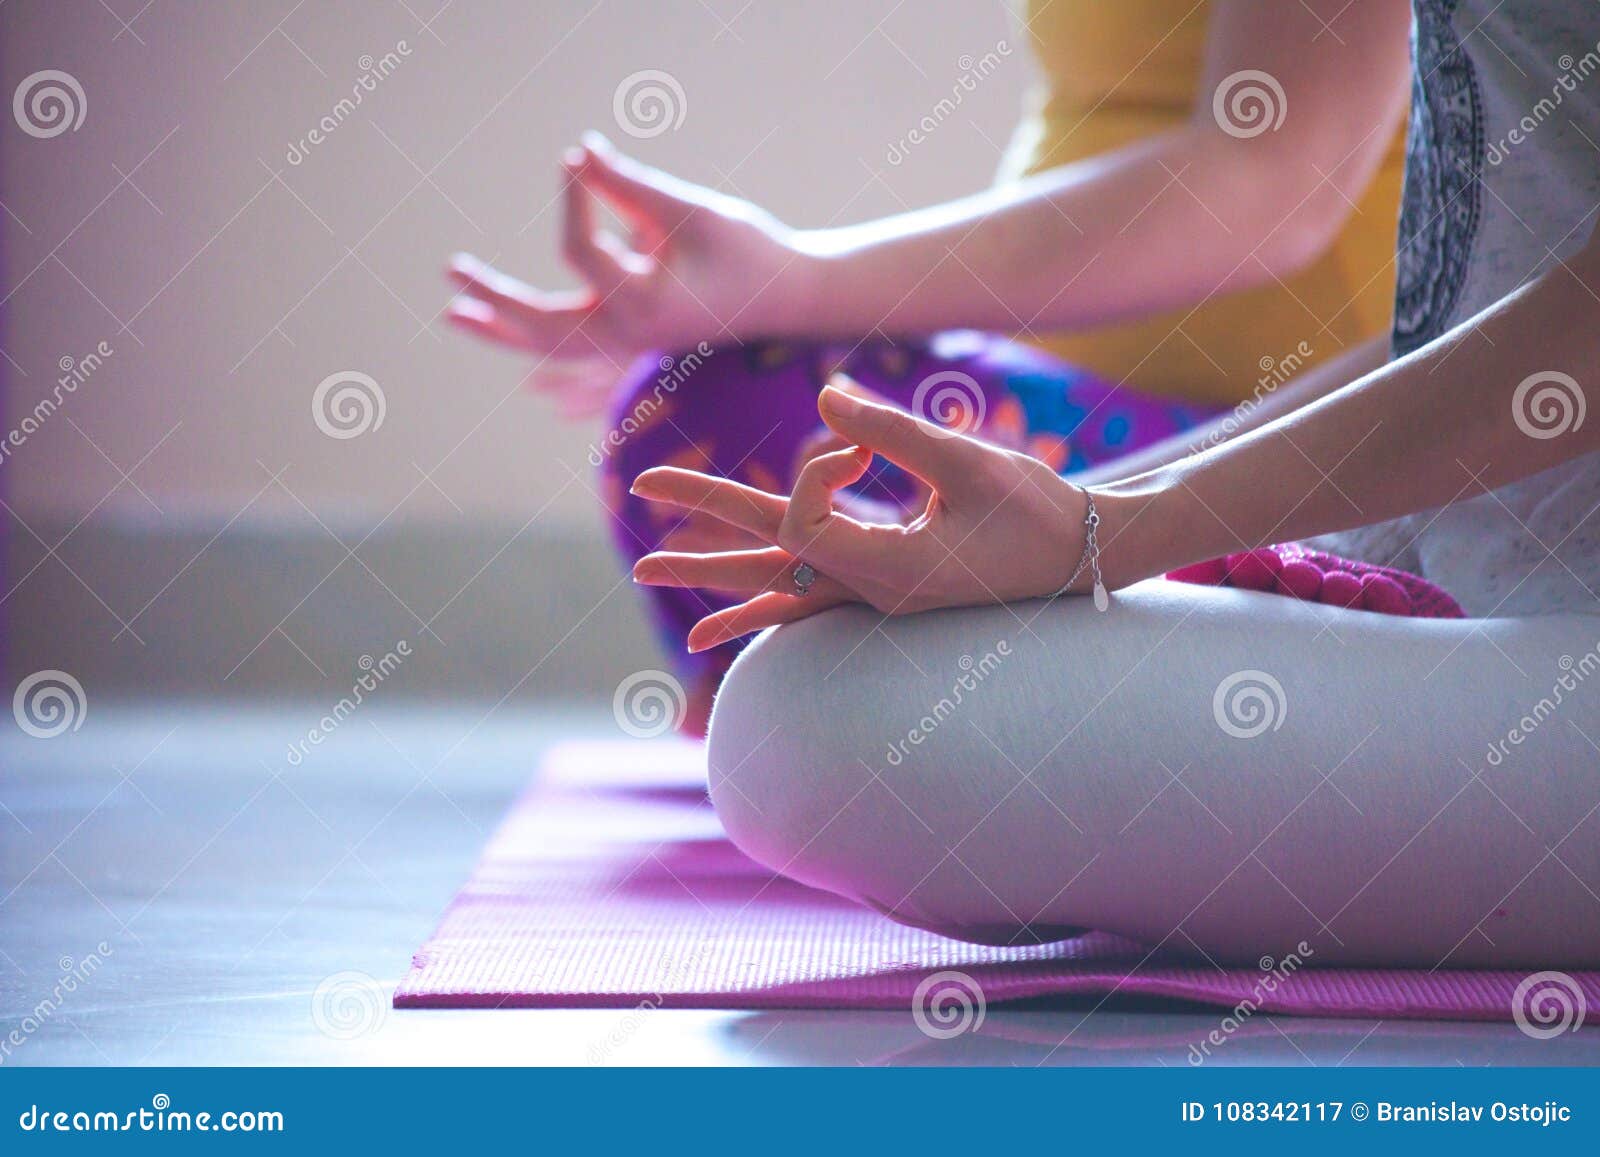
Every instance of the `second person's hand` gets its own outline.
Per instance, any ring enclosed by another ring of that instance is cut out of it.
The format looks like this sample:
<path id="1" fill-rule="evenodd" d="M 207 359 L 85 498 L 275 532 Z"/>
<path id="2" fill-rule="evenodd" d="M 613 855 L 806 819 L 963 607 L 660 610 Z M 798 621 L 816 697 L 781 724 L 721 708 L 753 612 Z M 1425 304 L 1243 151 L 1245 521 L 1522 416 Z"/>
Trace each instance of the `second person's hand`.
<path id="1" fill-rule="evenodd" d="M 540 291 L 466 253 L 451 260 L 447 274 L 460 291 L 445 315 L 459 327 L 501 345 L 542 358 L 531 384 L 554 394 L 569 413 L 600 408 L 618 378 L 638 354 L 650 350 L 673 350 L 758 335 L 774 336 L 805 321 L 809 265 L 786 226 L 751 203 L 671 176 L 620 154 L 594 132 L 563 156 L 562 255 L 584 284 L 577 291 Z M 597 221 L 597 201 L 613 209 L 629 230 L 625 240 Z"/>

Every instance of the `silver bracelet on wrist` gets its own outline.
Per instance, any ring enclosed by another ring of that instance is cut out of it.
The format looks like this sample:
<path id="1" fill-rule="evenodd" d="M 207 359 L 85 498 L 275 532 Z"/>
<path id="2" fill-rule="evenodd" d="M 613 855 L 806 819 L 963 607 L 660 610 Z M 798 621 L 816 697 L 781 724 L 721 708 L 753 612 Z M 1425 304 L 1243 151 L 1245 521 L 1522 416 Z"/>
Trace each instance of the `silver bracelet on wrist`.
<path id="1" fill-rule="evenodd" d="M 1070 578 L 1049 597 L 1053 599 L 1068 592 L 1087 569 L 1093 576 L 1092 597 L 1096 611 L 1104 612 L 1108 609 L 1109 599 L 1101 571 L 1101 551 L 1097 533 L 1100 519 L 1092 492 L 1082 489 L 1087 503 L 1087 511 L 1084 519 L 1085 541 L 1083 553 Z"/>

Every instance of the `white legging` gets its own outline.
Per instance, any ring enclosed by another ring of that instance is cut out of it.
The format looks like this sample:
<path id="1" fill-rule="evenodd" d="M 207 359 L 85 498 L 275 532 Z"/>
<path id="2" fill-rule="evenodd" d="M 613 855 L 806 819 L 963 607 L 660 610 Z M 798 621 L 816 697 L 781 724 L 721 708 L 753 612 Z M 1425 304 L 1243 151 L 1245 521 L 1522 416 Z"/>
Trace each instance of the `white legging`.
<path id="1" fill-rule="evenodd" d="M 1318 963 L 1529 967 L 1600 966 L 1600 614 L 1455 621 L 1410 620 L 1298 602 L 1289 598 L 1155 581 L 1123 591 L 1104 615 L 1079 598 L 885 618 L 864 607 L 841 608 L 765 633 L 734 663 L 715 705 L 709 741 L 711 796 L 731 838 L 756 860 L 799 880 L 855 899 L 901 921 L 981 943 L 1047 942 L 1084 925 L 1225 962 L 1254 961 L 1307 942 Z"/>

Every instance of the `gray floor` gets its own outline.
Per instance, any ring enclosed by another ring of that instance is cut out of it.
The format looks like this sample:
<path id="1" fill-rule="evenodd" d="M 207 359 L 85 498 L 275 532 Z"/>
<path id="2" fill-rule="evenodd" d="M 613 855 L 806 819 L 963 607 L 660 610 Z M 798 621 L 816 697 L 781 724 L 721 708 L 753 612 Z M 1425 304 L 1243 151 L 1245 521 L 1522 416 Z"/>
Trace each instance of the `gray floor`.
<path id="1" fill-rule="evenodd" d="M 1215 1011 L 1119 1004 L 989 1010 L 981 1029 L 947 1040 L 931 1040 L 899 1013 L 592 1011 L 395 1012 L 373 997 L 397 981 L 512 796 L 534 772 L 542 749 L 556 740 L 613 730 L 608 713 L 567 708 L 541 713 L 369 703 L 297 767 L 286 760 L 290 742 L 316 723 L 324 705 L 242 709 L 160 702 L 92 706 L 80 731 L 44 741 L 7 727 L 0 755 L 0 1064 L 80 1064 L 1189 1064 L 1190 1047 L 1219 1025 Z M 1532 1041 L 1513 1026 L 1256 1018 L 1214 1052 L 1209 1064 L 1600 1064 L 1600 1031 Z M 349 1023 L 314 1015 L 314 994 L 330 980 L 366 976 L 352 991 Z"/>

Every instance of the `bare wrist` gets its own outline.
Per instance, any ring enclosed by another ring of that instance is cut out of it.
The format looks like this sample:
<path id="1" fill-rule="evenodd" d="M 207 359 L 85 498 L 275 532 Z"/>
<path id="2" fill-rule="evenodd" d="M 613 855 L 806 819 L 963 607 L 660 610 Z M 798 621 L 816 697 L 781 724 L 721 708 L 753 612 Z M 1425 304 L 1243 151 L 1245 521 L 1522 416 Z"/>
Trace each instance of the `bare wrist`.
<path id="1" fill-rule="evenodd" d="M 1106 583 L 1114 590 L 1198 562 L 1224 554 L 1237 547 L 1237 540 L 1218 514 L 1199 499 L 1192 488 L 1173 470 L 1165 469 L 1138 478 L 1096 489 L 1097 505 L 1102 515 L 1101 540 Z"/>
<path id="2" fill-rule="evenodd" d="M 1181 520 L 1171 514 L 1174 503 L 1170 487 L 1155 485 L 1132 487 L 1113 485 L 1097 491 L 1097 504 L 1102 516 L 1101 539 L 1103 558 L 1102 564 L 1108 586 L 1117 589 L 1160 575 L 1184 563 L 1172 561 L 1173 555 L 1183 553 Z"/>
<path id="3" fill-rule="evenodd" d="M 859 276 L 851 270 L 857 247 L 846 228 L 795 230 L 786 240 L 796 254 L 789 270 L 796 288 L 793 295 L 797 312 L 795 326 L 810 334 L 828 337 L 857 334 L 871 328 L 871 321 L 863 322 L 856 306 Z"/>
<path id="4" fill-rule="evenodd" d="M 827 334 L 828 327 L 823 308 L 827 286 L 830 280 L 827 259 L 815 248 L 814 233 L 810 231 L 799 231 L 787 238 L 794 255 L 787 275 L 793 282 L 791 328 L 809 335 Z"/>

